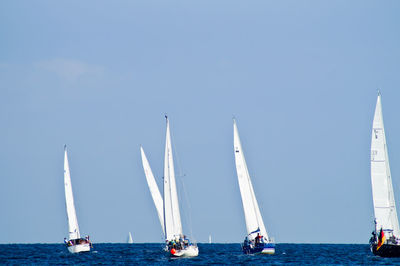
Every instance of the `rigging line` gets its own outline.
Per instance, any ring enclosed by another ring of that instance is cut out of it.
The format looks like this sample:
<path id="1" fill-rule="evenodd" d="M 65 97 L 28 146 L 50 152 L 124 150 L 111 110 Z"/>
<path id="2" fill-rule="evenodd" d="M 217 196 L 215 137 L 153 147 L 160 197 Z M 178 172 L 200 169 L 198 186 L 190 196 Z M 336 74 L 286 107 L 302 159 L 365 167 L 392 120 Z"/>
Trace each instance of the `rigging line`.
<path id="1" fill-rule="evenodd" d="M 243 152 L 242 150 L 242 155 L 243 161 L 246 166 L 247 174 L 247 178 L 249 189 L 251 192 L 251 199 L 253 204 L 253 208 L 257 223 L 258 229 L 260 229 L 260 233 L 262 233 L 264 232 L 261 232 L 260 223 L 264 224 L 262 220 L 262 216 L 260 208 L 261 208 L 257 201 L 254 189 L 250 176 L 244 156 Z M 269 238 L 266 228 L 264 233 L 267 234 L 262 236 L 266 238 L 269 240 Z M 257 209 L 258 206 L 258 211 Z M 261 222 L 260 220 L 261 218 Z M 265 228 L 265 224 L 264 227 Z"/>
<path id="2" fill-rule="evenodd" d="M 189 224 L 188 223 L 190 233 L 190 237 L 191 237 L 193 243 L 195 243 L 193 236 L 192 226 L 191 211 L 191 207 L 188 195 L 187 194 L 186 188 L 184 183 L 183 178 L 180 178 L 180 180 L 182 184 L 184 195 L 186 204 L 188 208 L 188 212 L 184 212 L 187 220 Z"/>
<path id="3" fill-rule="evenodd" d="M 256 201 L 255 194 L 252 183 L 250 179 L 250 176 L 248 172 L 247 171 L 248 177 L 247 175 L 248 179 L 250 191 L 252 192 L 251 198 L 253 203 L 253 207 L 257 222 L 258 228 L 259 230 L 260 228 L 260 223 L 257 210 L 256 205 Z"/>
<path id="4" fill-rule="evenodd" d="M 178 156 L 178 152 L 175 144 L 175 140 L 173 135 L 170 131 L 171 144 L 172 143 L 173 148 L 173 152 L 175 155 L 176 160 L 175 161 L 178 169 L 179 175 L 180 176 L 184 176 L 183 171 L 181 166 L 180 157 Z"/>
<path id="5" fill-rule="evenodd" d="M 173 135 L 170 130 L 169 134 L 170 136 L 170 145 L 174 146 L 170 156 L 174 157 L 173 156 L 174 153 L 175 155 L 175 159 L 174 161 L 177 167 L 176 167 L 178 171 L 175 171 L 175 183 L 177 178 L 177 177 L 181 177 L 185 175 L 183 174 L 182 173 L 182 169 L 180 161 L 175 143 L 175 140 Z M 180 190 L 176 191 L 178 192 L 179 201 L 182 202 L 182 196 Z M 183 178 L 179 178 L 180 180 Z"/>

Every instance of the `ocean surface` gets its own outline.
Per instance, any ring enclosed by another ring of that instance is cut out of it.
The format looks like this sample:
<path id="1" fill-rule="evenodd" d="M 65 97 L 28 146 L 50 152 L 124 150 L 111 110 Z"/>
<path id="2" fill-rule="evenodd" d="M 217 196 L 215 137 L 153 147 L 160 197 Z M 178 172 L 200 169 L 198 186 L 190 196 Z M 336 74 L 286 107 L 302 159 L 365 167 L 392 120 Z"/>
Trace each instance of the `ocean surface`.
<path id="1" fill-rule="evenodd" d="M 259 265 L 263 264 L 280 265 L 375 265 L 385 265 L 400 264 L 400 258 L 381 258 L 373 255 L 369 249 L 369 245 L 353 244 L 276 244 L 276 255 L 242 255 L 240 244 L 198 244 L 200 252 L 198 257 L 190 258 L 171 258 L 162 250 L 163 246 L 159 244 L 95 244 L 92 252 L 71 255 L 63 244 L 0 244 L 0 265 L 15 265 L 87 265 L 91 264 L 102 265 L 135 265 L 139 264 L 154 265 L 198 265 L 221 264 L 232 264 Z"/>

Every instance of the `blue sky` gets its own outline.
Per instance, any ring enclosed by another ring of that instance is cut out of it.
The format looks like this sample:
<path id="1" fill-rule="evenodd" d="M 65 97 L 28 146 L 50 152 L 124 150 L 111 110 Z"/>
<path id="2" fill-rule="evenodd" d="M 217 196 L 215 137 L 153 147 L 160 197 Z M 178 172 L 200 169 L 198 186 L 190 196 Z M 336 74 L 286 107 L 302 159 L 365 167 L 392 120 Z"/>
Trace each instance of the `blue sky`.
<path id="1" fill-rule="evenodd" d="M 142 144 L 158 181 L 162 178 L 165 131 L 164 114 L 168 112 L 175 149 L 179 184 L 183 180 L 188 200 L 183 199 L 181 207 L 184 219 L 184 232 L 192 231 L 195 241 L 206 242 L 210 233 L 215 242 L 241 242 L 245 235 L 245 225 L 234 163 L 232 116 L 236 118 L 250 173 L 267 229 L 277 242 L 302 243 L 366 243 L 374 226 L 369 168 L 371 126 L 378 88 L 382 91 L 383 109 L 396 201 L 400 201 L 400 137 L 400 126 L 398 121 L 400 90 L 400 24 L 399 1 L 83 1 L 1 1 L 0 6 L 0 213 L 0 243 L 21 243 L 62 242 L 67 233 L 63 185 L 63 145 L 68 144 L 73 189 L 81 232 L 90 235 L 94 242 L 124 242 L 130 230 L 135 242 L 161 242 L 161 229 L 142 169 L 139 148 Z"/>

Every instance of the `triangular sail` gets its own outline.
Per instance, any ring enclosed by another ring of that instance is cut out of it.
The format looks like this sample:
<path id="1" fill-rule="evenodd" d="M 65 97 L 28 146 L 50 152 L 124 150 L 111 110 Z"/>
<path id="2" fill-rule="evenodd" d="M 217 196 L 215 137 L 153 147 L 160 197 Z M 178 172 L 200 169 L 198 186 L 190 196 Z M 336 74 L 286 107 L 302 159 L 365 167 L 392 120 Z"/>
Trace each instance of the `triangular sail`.
<path id="1" fill-rule="evenodd" d="M 252 184 L 243 152 L 236 123 L 234 120 L 234 150 L 236 167 L 238 178 L 239 185 L 245 217 L 247 232 L 250 238 L 254 238 L 254 237 L 258 232 L 268 240 L 269 240 L 263 221 L 259 208 L 255 195 Z"/>
<path id="2" fill-rule="evenodd" d="M 128 244 L 132 244 L 133 243 L 133 239 L 130 231 L 128 234 L 127 242 Z"/>
<path id="3" fill-rule="evenodd" d="M 384 128 L 380 94 L 378 94 L 373 124 L 371 143 L 371 177 L 373 197 L 374 209 L 377 230 L 383 229 L 388 231 L 393 230 L 393 234 L 397 237 L 400 237 L 399 225 L 395 203 L 390 168 Z"/>
<path id="4" fill-rule="evenodd" d="M 65 190 L 66 206 L 68 221 L 69 235 L 69 239 L 79 239 L 80 237 L 80 233 L 74 203 L 70 174 L 67 152 L 66 146 L 64 146 L 64 180 Z"/>
<path id="5" fill-rule="evenodd" d="M 182 234 L 182 229 L 178 198 L 177 193 L 175 178 L 173 158 L 172 151 L 169 124 L 168 118 L 166 118 L 167 125 L 166 136 L 165 154 L 164 167 L 164 180 L 163 184 L 164 194 L 164 222 L 165 236 L 166 240 L 170 240 L 174 239 Z"/>
<path id="6" fill-rule="evenodd" d="M 140 147 L 141 152 L 142 162 L 147 182 L 151 195 L 155 205 L 163 232 L 165 235 L 164 228 L 164 223 L 163 204 L 163 200 L 161 196 L 161 194 L 159 190 L 150 166 L 146 156 L 142 147 Z"/>

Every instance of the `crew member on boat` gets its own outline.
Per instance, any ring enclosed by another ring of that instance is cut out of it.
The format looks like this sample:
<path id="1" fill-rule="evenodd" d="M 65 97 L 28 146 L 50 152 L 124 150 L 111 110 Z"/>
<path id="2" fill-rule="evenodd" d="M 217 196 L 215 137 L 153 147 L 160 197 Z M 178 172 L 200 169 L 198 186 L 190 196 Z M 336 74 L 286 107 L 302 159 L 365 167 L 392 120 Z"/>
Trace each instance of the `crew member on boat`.
<path id="1" fill-rule="evenodd" d="M 178 250 L 182 250 L 189 246 L 190 246 L 190 242 L 186 237 L 185 235 L 179 235 L 181 236 L 176 236 L 176 238 L 169 241 L 167 239 L 167 246 L 168 250 L 172 250 L 173 249 Z"/>

